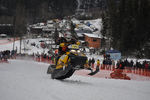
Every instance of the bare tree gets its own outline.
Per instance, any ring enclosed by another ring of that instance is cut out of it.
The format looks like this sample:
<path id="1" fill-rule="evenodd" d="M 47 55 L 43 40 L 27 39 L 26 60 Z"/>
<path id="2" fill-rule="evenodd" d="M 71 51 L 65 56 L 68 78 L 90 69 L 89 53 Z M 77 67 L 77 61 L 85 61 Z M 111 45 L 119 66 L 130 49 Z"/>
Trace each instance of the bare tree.
<path id="1" fill-rule="evenodd" d="M 16 7 L 16 13 L 15 18 L 16 16 L 15 25 L 15 31 L 17 36 L 20 37 L 20 54 L 21 52 L 21 45 L 22 37 L 26 32 L 26 28 L 27 30 L 26 25 L 26 17 L 25 10 L 25 6 L 22 5 L 18 3 Z"/>

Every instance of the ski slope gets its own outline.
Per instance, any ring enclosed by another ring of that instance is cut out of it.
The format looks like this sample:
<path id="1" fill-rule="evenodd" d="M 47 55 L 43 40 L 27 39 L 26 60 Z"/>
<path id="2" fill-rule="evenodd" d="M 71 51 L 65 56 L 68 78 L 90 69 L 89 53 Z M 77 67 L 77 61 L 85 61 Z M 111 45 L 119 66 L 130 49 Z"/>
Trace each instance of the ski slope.
<path id="1" fill-rule="evenodd" d="M 75 74 L 70 78 L 62 81 L 50 79 L 50 75 L 45 74 L 49 65 L 48 64 L 31 61 L 25 60 L 10 60 L 9 63 L 0 63 L 0 100 L 149 100 L 150 98 L 150 81 L 141 81 L 125 80 L 121 80 L 107 79 L 90 77 L 77 75 Z"/>

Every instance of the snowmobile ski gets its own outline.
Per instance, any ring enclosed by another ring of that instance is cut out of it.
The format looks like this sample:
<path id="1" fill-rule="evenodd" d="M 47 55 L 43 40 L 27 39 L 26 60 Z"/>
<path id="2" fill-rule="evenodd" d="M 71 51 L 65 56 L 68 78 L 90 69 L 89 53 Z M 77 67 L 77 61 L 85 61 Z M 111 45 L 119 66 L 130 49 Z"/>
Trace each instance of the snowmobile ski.
<path id="1" fill-rule="evenodd" d="M 88 74 L 88 75 L 92 75 L 90 76 L 94 75 L 99 72 L 99 69 L 96 69 L 95 71 Z"/>

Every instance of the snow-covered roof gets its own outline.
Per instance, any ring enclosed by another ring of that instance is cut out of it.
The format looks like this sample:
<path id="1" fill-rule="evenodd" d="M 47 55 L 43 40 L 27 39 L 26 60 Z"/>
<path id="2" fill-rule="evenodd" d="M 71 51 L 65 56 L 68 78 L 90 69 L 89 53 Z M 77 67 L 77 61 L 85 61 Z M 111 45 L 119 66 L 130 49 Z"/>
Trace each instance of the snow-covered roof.
<path id="1" fill-rule="evenodd" d="M 102 23 L 102 19 L 98 18 L 100 19 L 88 20 L 86 20 L 85 23 L 90 22 L 90 24 L 94 25 L 98 30 L 101 30 Z"/>
<path id="2" fill-rule="evenodd" d="M 53 24 L 53 21 L 51 20 L 47 20 L 47 24 Z"/>
<path id="3" fill-rule="evenodd" d="M 77 33 L 78 38 L 79 37 L 83 37 L 83 34 L 81 33 Z"/>
<path id="4" fill-rule="evenodd" d="M 83 34 L 89 37 L 96 38 L 102 38 L 102 36 L 98 34 L 89 34 L 85 33 Z"/>
<path id="5" fill-rule="evenodd" d="M 31 28 L 39 29 L 42 29 L 44 27 L 39 26 L 35 26 Z"/>
<path id="6" fill-rule="evenodd" d="M 72 22 L 76 24 L 80 24 L 80 21 L 75 19 L 73 19 Z"/>
<path id="7" fill-rule="evenodd" d="M 4 36 L 3 37 L 8 35 L 6 34 L 0 34 L 0 36 Z"/>
<path id="8" fill-rule="evenodd" d="M 11 24 L 0 24 L 0 26 L 14 26 Z"/>
<path id="9" fill-rule="evenodd" d="M 86 29 L 93 31 L 91 28 L 86 25 L 82 24 L 81 24 L 77 27 L 84 29 L 85 29 L 88 30 Z"/>

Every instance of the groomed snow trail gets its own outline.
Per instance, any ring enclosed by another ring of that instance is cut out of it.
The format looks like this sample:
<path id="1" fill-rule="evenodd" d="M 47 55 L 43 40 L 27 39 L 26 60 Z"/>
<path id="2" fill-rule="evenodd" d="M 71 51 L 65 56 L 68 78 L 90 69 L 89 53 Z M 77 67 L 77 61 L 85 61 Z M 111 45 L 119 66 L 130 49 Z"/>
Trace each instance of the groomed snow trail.
<path id="1" fill-rule="evenodd" d="M 10 60 L 9 63 L 0 63 L 0 100 L 149 100 L 150 98 L 150 81 L 135 81 L 107 79 L 99 78 L 88 77 L 84 76 L 74 75 L 70 78 L 62 81 L 50 79 L 50 75 L 45 74 L 49 65 L 47 64 L 24 60 Z"/>

